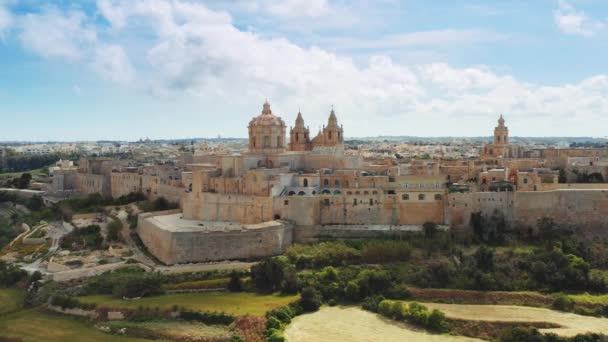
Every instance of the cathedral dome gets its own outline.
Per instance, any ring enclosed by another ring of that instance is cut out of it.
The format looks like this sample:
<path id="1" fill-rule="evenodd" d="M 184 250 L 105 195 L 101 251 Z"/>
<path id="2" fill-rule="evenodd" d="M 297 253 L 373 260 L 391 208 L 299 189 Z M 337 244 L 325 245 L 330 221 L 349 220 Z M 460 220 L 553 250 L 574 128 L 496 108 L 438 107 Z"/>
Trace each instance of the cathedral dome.
<path id="1" fill-rule="evenodd" d="M 285 126 L 284 121 L 279 117 L 273 114 L 270 108 L 270 104 L 266 101 L 263 106 L 263 110 L 262 110 L 261 114 L 254 118 L 250 121 L 249 126 Z"/>

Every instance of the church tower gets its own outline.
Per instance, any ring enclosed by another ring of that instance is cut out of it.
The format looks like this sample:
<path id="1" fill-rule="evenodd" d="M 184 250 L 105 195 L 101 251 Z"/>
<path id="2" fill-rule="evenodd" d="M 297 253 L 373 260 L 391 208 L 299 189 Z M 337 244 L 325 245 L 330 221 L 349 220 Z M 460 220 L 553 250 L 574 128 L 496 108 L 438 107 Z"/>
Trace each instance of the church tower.
<path id="1" fill-rule="evenodd" d="M 283 120 L 279 117 L 274 115 L 271 110 L 270 105 L 267 100 L 263 106 L 261 114 L 251 120 L 248 127 L 249 131 L 249 151 L 253 153 L 277 153 L 284 152 L 285 148 L 286 126 Z"/>
<path id="2" fill-rule="evenodd" d="M 298 112 L 294 127 L 290 129 L 290 142 L 289 147 L 291 151 L 304 151 L 311 150 L 309 128 L 304 126 L 304 121 L 300 112 Z"/>
<path id="3" fill-rule="evenodd" d="M 324 147 L 328 147 L 343 146 L 343 127 L 340 125 L 338 125 L 337 118 L 335 112 L 332 107 L 329 118 L 327 126 L 324 125 L 322 129 L 316 137 L 312 141 L 313 146 L 316 147 L 320 146 Z"/>
<path id="4" fill-rule="evenodd" d="M 500 117 L 498 121 L 498 125 L 494 130 L 494 145 L 505 145 L 509 144 L 508 129 L 505 125 L 505 121 L 502 115 L 500 115 Z"/>

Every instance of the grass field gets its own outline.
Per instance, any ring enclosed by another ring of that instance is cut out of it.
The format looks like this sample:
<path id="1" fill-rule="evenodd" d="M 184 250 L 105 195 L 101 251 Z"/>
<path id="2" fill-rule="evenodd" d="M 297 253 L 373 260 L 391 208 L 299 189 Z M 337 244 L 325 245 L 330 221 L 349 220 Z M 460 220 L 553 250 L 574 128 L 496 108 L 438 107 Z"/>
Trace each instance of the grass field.
<path id="1" fill-rule="evenodd" d="M 231 314 L 238 315 L 243 315 L 247 314 L 256 315 L 263 315 L 268 311 L 274 308 L 285 305 L 296 300 L 298 296 L 261 295 L 244 292 L 239 293 L 225 292 L 202 292 L 196 293 L 170 294 L 143 298 L 138 300 L 124 300 L 105 295 L 78 297 L 78 300 L 85 303 L 96 303 L 98 307 L 103 306 L 117 308 L 127 308 L 136 309 L 139 307 L 145 307 L 165 309 L 170 309 L 175 305 L 191 310 L 198 311 L 220 311 Z"/>
<path id="2" fill-rule="evenodd" d="M 325 307 L 314 313 L 297 316 L 285 330 L 286 341 L 293 342 L 349 341 L 356 342 L 381 341 L 389 342 L 412 341 L 442 342 L 477 341 L 481 340 L 466 337 L 432 334 L 405 324 L 384 318 L 379 315 L 354 307 Z"/>
<path id="3" fill-rule="evenodd" d="M 106 334 L 87 324 L 83 321 L 62 315 L 44 313 L 34 309 L 18 312 L 0 317 L 0 337 L 12 337 L 19 338 L 27 342 L 37 342 L 41 341 L 52 342 L 71 342 L 76 341 L 99 342 L 111 341 L 126 342 L 149 341 L 146 340 Z"/>
<path id="4" fill-rule="evenodd" d="M 15 178 L 19 177 L 24 173 L 29 173 L 31 174 L 33 178 L 47 176 L 48 171 L 48 167 L 49 166 L 38 169 L 11 173 L 0 173 L 0 179 L 5 178 Z"/>
<path id="5" fill-rule="evenodd" d="M 5 314 L 11 312 L 15 311 L 21 308 L 22 302 L 24 297 L 24 293 L 19 290 L 11 288 L 0 288 L 0 316 Z"/>
<path id="6" fill-rule="evenodd" d="M 557 324 L 562 328 L 539 329 L 544 332 L 552 332 L 559 335 L 568 336 L 590 332 L 597 333 L 608 334 L 608 318 L 602 318 L 585 316 L 557 311 L 541 308 L 518 306 L 500 305 L 478 305 L 456 304 L 428 303 L 422 303 L 430 309 L 437 309 L 443 312 L 449 318 L 477 321 L 527 322 L 545 322 Z"/>
<path id="7" fill-rule="evenodd" d="M 586 293 L 584 294 L 568 295 L 568 298 L 569 297 L 577 303 L 586 304 L 591 304 L 608 305 L 608 294 L 602 295 L 593 295 Z"/>

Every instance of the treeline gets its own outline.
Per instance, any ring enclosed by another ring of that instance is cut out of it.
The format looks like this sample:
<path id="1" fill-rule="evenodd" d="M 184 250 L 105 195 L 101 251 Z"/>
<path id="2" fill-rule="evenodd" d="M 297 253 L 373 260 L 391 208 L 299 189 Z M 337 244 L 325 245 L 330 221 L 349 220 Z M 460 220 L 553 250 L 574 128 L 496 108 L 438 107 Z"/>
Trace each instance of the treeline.
<path id="1" fill-rule="evenodd" d="M 49 154 L 37 155 L 25 155 L 13 154 L 9 152 L 7 156 L 3 158 L 0 164 L 0 173 L 11 173 L 39 169 L 50 165 L 63 158 L 66 159 L 77 159 L 76 155 Z"/>

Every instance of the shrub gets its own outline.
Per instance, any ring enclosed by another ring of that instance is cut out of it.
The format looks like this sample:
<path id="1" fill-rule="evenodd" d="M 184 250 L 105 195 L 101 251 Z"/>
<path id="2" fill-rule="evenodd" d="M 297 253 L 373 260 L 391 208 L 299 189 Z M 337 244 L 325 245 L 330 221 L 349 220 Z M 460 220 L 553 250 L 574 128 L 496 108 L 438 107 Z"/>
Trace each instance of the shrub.
<path id="1" fill-rule="evenodd" d="M 282 324 L 280 320 L 275 317 L 270 317 L 267 321 L 266 327 L 269 329 L 275 329 L 279 330 L 282 328 Z"/>
<path id="2" fill-rule="evenodd" d="M 552 304 L 552 307 L 557 310 L 564 311 L 572 311 L 574 308 L 574 301 L 566 295 L 564 294 L 559 294 L 555 299 Z"/>
<path id="3" fill-rule="evenodd" d="M 122 298 L 132 298 L 150 296 L 162 293 L 161 284 L 161 277 L 154 275 L 147 275 L 143 276 L 135 276 L 125 277 L 121 283 L 117 284 L 113 287 L 113 295 Z"/>
<path id="4" fill-rule="evenodd" d="M 372 296 L 365 298 L 362 305 L 363 309 L 373 312 L 378 312 L 379 308 L 379 304 L 385 300 L 386 299 L 382 296 L 376 295 L 377 296 Z"/>
<path id="5" fill-rule="evenodd" d="M 307 287 L 302 290 L 301 295 L 300 302 L 302 306 L 305 311 L 317 311 L 321 304 L 321 296 L 319 292 L 315 288 L 311 287 Z"/>
<path id="6" fill-rule="evenodd" d="M 241 279 L 238 273 L 236 272 L 232 272 L 230 276 L 230 280 L 227 286 L 228 290 L 232 292 L 241 292 L 243 289 L 243 287 Z"/>
<path id="7" fill-rule="evenodd" d="M 224 325 L 229 325 L 234 321 L 235 317 L 231 315 L 221 312 L 198 312 L 184 311 L 180 313 L 180 318 L 185 319 L 183 320 L 197 321 L 202 323 L 211 325 L 215 324 Z"/>
<path id="8" fill-rule="evenodd" d="M 359 300 L 360 296 L 360 288 L 356 281 L 349 281 L 347 284 L 345 291 L 345 294 L 348 299 L 355 301 Z"/>

